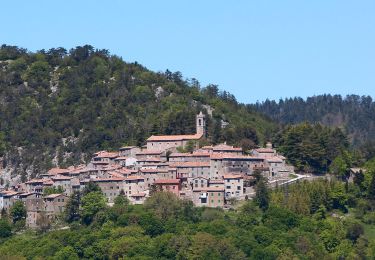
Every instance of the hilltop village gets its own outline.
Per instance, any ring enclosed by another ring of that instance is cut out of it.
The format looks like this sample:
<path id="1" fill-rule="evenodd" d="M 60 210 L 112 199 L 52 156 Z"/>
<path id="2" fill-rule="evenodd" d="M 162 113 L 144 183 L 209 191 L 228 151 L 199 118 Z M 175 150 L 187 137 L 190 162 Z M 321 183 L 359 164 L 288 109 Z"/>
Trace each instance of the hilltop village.
<path id="1" fill-rule="evenodd" d="M 235 200 L 245 200 L 253 195 L 254 172 L 258 172 L 270 181 L 281 180 L 287 180 L 294 171 L 293 167 L 286 164 L 286 158 L 278 154 L 269 142 L 266 147 L 252 150 L 250 154 L 245 155 L 241 148 L 230 146 L 225 143 L 213 146 L 207 146 L 199 147 L 199 141 L 206 136 L 206 123 L 205 116 L 202 112 L 196 116 L 196 133 L 188 135 L 153 135 L 147 139 L 147 144 L 143 147 L 129 146 L 120 148 L 118 152 L 99 151 L 94 154 L 91 161 L 87 165 L 71 166 L 66 169 L 52 168 L 45 174 L 41 174 L 38 179 L 32 179 L 24 183 L 20 183 L 0 192 L 0 208 L 4 211 L 9 211 L 16 201 L 24 202 L 27 213 L 26 224 L 30 227 L 37 227 L 37 220 L 42 213 L 51 219 L 58 217 L 63 212 L 71 194 L 77 191 L 81 191 L 90 183 L 95 183 L 99 186 L 107 200 L 109 205 L 113 204 L 115 198 L 120 194 L 125 195 L 132 204 L 142 204 L 153 192 L 162 191 L 169 191 L 181 198 L 192 200 L 196 206 L 215 207 L 225 207 Z M 52 188 L 61 192 L 46 195 L 45 191 Z M 190 153 L 184 151 L 187 146 L 193 146 Z"/>

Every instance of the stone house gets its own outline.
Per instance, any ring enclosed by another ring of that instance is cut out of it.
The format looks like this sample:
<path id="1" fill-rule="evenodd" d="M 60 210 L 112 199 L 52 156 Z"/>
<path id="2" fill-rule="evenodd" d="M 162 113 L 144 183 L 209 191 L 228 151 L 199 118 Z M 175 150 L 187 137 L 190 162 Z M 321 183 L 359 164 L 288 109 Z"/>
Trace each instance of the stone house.
<path id="1" fill-rule="evenodd" d="M 179 179 L 159 179 L 154 182 L 154 186 L 155 185 L 157 190 L 164 191 L 172 192 L 173 193 L 178 197 L 181 189 L 181 183 Z"/>
<path id="2" fill-rule="evenodd" d="M 227 199 L 234 198 L 239 199 L 243 197 L 243 176 L 236 174 L 228 174 L 223 176 L 225 192 L 225 198 Z"/>
<path id="3" fill-rule="evenodd" d="M 93 182 L 95 182 L 100 188 L 103 194 L 106 198 L 108 202 L 109 203 L 113 203 L 115 198 L 120 194 L 121 190 L 123 190 L 124 186 L 124 182 L 125 178 L 124 177 L 120 178 L 112 177 L 114 178 L 102 178 L 94 179 Z"/>
<path id="4" fill-rule="evenodd" d="M 242 174 L 251 175 L 256 167 L 264 167 L 266 163 L 265 162 L 264 158 L 256 157 L 252 156 L 248 156 L 229 154 L 212 154 L 210 164 L 211 165 L 210 170 L 210 179 L 220 179 L 226 174 L 230 174 L 234 172 L 240 173 Z"/>
<path id="5" fill-rule="evenodd" d="M 224 197 L 224 188 L 222 187 L 206 187 L 208 188 L 194 190 L 193 193 L 193 203 L 197 206 L 214 207 L 223 207 L 225 198 Z"/>
<path id="6" fill-rule="evenodd" d="M 127 197 L 130 199 L 133 194 L 137 194 L 144 193 L 145 191 L 145 182 L 144 177 L 140 176 L 130 176 L 126 178 L 125 177 L 124 187 L 124 191 Z"/>

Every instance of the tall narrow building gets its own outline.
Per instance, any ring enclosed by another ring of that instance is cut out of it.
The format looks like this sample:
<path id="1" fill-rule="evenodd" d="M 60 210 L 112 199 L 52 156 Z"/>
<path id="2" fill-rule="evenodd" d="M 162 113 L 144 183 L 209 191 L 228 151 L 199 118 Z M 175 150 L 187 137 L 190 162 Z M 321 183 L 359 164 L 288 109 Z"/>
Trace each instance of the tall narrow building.
<path id="1" fill-rule="evenodd" d="M 206 123 L 205 116 L 201 111 L 196 117 L 196 133 L 198 134 L 202 134 L 204 138 L 205 136 L 206 138 Z"/>

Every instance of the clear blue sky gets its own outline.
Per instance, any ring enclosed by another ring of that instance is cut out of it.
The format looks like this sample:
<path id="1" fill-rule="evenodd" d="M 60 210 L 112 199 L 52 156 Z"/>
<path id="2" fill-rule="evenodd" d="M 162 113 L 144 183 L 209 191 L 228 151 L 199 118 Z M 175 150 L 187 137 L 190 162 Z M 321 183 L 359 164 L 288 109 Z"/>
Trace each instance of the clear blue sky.
<path id="1" fill-rule="evenodd" d="M 181 71 L 185 77 L 196 78 L 204 85 L 211 83 L 218 84 L 220 88 L 230 91 L 242 102 L 253 102 L 260 100 L 299 96 L 305 97 L 322 93 L 343 94 L 351 93 L 375 96 L 375 0 L 294 0 L 272 0 L 266 1 L 244 0 L 226 1 L 216 0 L 146 1 L 140 0 L 134 1 L 102 1 L 68 0 L 1 1 L 0 43 L 16 45 L 32 50 L 45 49 L 62 46 L 68 49 L 77 45 L 90 44 L 97 48 L 105 48 L 129 61 L 137 61 L 150 69 L 157 71 Z"/>

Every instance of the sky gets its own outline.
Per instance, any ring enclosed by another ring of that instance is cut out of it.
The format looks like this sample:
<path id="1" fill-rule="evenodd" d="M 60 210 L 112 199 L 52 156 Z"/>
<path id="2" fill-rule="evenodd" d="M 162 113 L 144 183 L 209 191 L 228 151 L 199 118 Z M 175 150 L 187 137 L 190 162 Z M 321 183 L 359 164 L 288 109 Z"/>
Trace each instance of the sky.
<path id="1" fill-rule="evenodd" d="M 281 0 L 187 0 L 131 1 L 109 0 L 105 1 L 93 0 L 33 0 L 0 0 L 1 19 L 0 28 L 0 43 L 19 46 L 32 51 L 57 47 L 71 48 L 80 45 L 89 44 L 99 49 L 106 49 L 129 62 L 137 61 L 153 71 L 181 71 L 185 78 L 197 78 L 203 87 L 210 83 L 219 85 L 220 89 L 228 91 L 235 95 L 238 101 L 246 103 L 297 96 L 304 97 L 322 94 L 354 94 L 375 96 L 375 0 Z"/>

